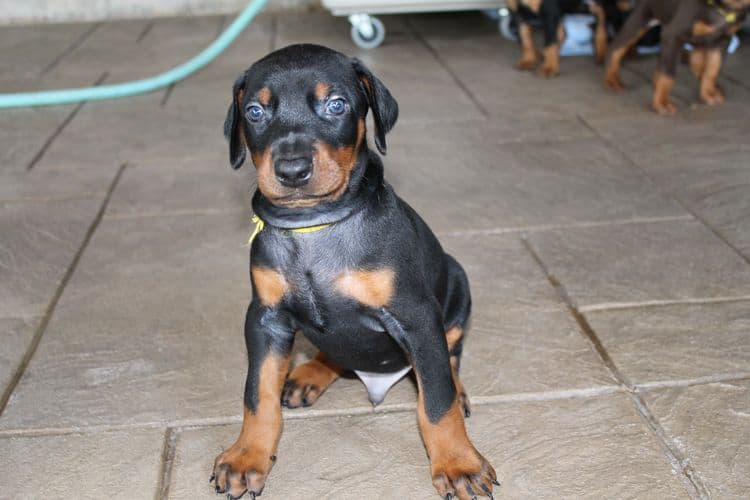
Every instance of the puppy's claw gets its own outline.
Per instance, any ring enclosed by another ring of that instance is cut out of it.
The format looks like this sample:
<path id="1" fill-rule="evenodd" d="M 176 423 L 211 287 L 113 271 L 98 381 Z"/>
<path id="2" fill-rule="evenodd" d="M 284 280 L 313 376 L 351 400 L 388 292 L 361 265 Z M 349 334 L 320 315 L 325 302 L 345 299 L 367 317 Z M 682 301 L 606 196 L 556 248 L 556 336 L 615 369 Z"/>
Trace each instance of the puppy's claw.
<path id="1" fill-rule="evenodd" d="M 486 486 L 483 483 L 481 486 L 484 493 L 488 496 L 490 500 L 494 500 L 494 497 L 491 490 Z"/>
<path id="2" fill-rule="evenodd" d="M 213 482 L 215 480 L 216 476 L 215 472 L 211 474 L 209 481 L 209 483 Z"/>
<path id="3" fill-rule="evenodd" d="M 446 494 L 445 500 L 452 500 L 453 498 L 453 496 L 450 492 Z"/>
<path id="4" fill-rule="evenodd" d="M 491 481 L 493 485 L 500 486 L 501 483 L 495 479 L 492 479 Z"/>

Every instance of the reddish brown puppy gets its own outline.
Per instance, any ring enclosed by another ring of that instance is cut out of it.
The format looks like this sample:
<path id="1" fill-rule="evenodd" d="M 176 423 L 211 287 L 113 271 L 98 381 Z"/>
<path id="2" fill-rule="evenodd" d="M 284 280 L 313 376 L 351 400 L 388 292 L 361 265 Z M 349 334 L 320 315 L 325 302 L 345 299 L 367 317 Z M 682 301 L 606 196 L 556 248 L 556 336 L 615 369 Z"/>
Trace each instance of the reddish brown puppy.
<path id="1" fill-rule="evenodd" d="M 225 126 L 233 168 L 241 167 L 248 149 L 257 171 L 258 188 L 253 197 L 253 210 L 262 223 L 252 243 L 250 264 L 253 295 L 246 317 L 245 336 L 249 363 L 245 388 L 243 428 L 236 442 L 216 458 L 212 477 L 217 491 L 236 499 L 248 492 L 253 498 L 261 494 L 275 460 L 282 426 L 281 404 L 291 408 L 311 405 L 343 372 L 353 371 L 363 380 L 374 404 L 380 403 L 390 386 L 413 369 L 419 389 L 417 421 L 431 463 L 432 481 L 442 498 L 492 497 L 493 486 L 498 484 L 494 469 L 470 442 L 463 421 L 469 413 L 468 399 L 457 372 L 471 304 L 467 277 L 458 262 L 445 253 L 431 230 L 384 180 L 381 158 L 368 147 L 365 130 L 366 113 L 373 112 L 375 146 L 385 155 L 385 135 L 395 124 L 399 108 L 387 88 L 360 62 L 318 45 L 294 45 L 275 52 L 255 63 L 235 83 Z M 320 350 L 314 358 L 288 373 L 292 345 L 297 332 L 301 332 Z"/>
<path id="2" fill-rule="evenodd" d="M 695 46 L 690 56 L 691 69 L 700 83 L 700 99 L 711 106 L 724 102 L 724 95 L 717 83 L 723 57 L 731 38 L 744 23 L 750 0 L 642 0 L 638 4 L 614 40 L 608 58 L 605 81 L 606 87 L 621 92 L 624 88 L 618 75 L 623 58 L 629 50 L 643 35 L 652 21 L 656 20 L 662 24 L 661 37 L 661 51 L 654 81 L 654 88 L 651 106 L 653 110 L 662 115 L 672 115 L 678 110 L 670 96 L 673 87 L 679 55 L 686 42 Z"/>

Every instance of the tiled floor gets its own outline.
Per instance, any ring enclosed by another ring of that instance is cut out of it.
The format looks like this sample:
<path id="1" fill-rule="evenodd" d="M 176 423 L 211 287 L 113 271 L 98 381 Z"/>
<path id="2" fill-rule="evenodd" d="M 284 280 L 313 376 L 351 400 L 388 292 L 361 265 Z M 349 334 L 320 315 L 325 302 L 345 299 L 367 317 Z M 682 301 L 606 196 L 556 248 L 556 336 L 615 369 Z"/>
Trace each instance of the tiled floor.
<path id="1" fill-rule="evenodd" d="M 71 498 L 215 498 L 208 479 L 214 456 L 235 439 L 241 418 L 245 360 L 242 322 L 249 295 L 246 249 L 252 169 L 230 170 L 221 127 L 234 76 L 270 49 L 299 41 L 320 42 L 361 58 L 390 87 L 401 107 L 400 121 L 390 136 L 385 176 L 434 228 L 446 248 L 466 266 L 472 285 L 475 309 L 461 376 L 475 406 L 467 431 L 503 479 L 495 498 L 747 498 L 750 493 L 750 81 L 750 42 L 728 61 L 722 81 L 729 102 L 717 110 L 696 103 L 696 86 L 683 66 L 676 94 L 682 113 L 668 120 L 647 112 L 653 57 L 629 62 L 623 76 L 631 91 L 618 97 L 601 89 L 601 70 L 587 58 L 564 59 L 560 77 L 549 82 L 512 69 L 518 48 L 500 38 L 492 21 L 473 13 L 384 17 L 388 32 L 384 46 L 366 53 L 352 46 L 346 21 L 323 13 L 262 15 L 221 58 L 195 76 L 159 93 L 113 102 L 0 112 L 0 499 Z M 416 385 L 408 378 L 395 387 L 381 406 L 373 409 L 359 380 L 342 378 L 310 409 L 288 411 L 277 462 L 263 499 L 336 499 L 436 498 L 414 416 Z M 182 61 L 205 46 L 228 21 L 215 17 L 0 29 L 0 92 L 85 85 L 147 76 Z M 300 338 L 294 360 L 304 360 L 314 349 Z"/>

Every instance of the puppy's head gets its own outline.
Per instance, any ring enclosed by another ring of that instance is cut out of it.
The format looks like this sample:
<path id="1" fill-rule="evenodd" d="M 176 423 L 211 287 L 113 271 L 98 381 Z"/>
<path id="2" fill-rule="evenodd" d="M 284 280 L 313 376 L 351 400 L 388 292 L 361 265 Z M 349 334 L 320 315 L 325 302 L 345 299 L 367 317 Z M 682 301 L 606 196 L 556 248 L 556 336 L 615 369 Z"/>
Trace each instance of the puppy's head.
<path id="1" fill-rule="evenodd" d="M 360 61 L 323 47 L 308 44 L 290 46 L 274 52 L 255 63 L 236 80 L 224 128 L 229 144 L 231 166 L 236 169 L 244 163 L 247 149 L 257 170 L 258 187 L 263 195 L 275 205 L 296 208 L 311 207 L 323 202 L 335 200 L 345 192 L 360 153 L 366 151 L 365 121 L 368 110 L 372 108 L 375 128 L 375 144 L 383 155 L 386 151 L 385 135 L 394 126 L 398 113 L 397 104 L 387 89 Z"/>

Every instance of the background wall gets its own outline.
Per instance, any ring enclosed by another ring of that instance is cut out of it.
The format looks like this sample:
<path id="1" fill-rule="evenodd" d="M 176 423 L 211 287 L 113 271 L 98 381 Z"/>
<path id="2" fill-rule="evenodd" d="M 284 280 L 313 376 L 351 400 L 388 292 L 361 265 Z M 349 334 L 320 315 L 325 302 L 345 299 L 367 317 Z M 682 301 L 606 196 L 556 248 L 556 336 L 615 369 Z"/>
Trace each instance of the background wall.
<path id="1" fill-rule="evenodd" d="M 0 0 L 0 24 L 17 24 L 26 23 L 87 21 L 122 18 L 162 16 L 237 13 L 250 0 Z M 269 0 L 266 9 L 300 9 L 319 4 L 318 0 Z"/>

